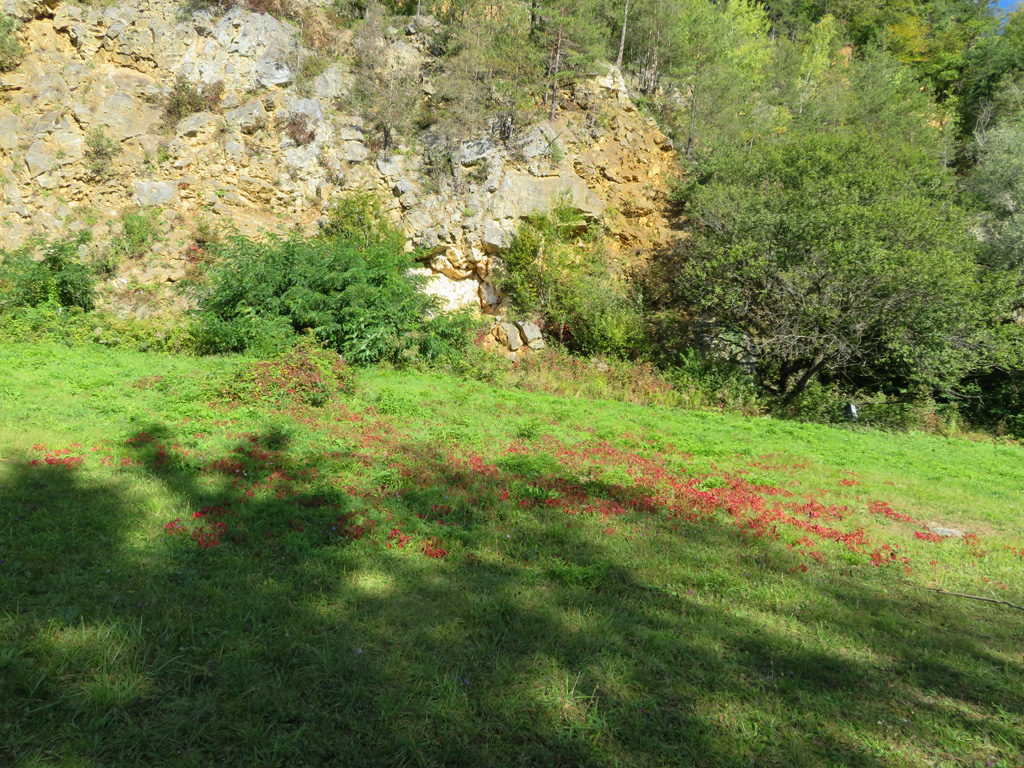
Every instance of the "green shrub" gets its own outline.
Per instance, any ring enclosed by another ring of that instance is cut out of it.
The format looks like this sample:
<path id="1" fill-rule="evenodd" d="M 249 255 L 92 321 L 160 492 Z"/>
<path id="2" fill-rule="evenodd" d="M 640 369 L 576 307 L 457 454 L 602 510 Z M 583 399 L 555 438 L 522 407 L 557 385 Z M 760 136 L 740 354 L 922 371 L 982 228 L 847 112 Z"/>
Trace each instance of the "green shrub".
<path id="1" fill-rule="evenodd" d="M 119 348 L 142 352 L 191 353 L 195 348 L 190 325 L 182 318 L 169 318 L 165 316 L 151 316 L 146 318 L 109 314 L 98 311 L 87 312 L 79 307 L 63 307 L 49 302 L 35 307 L 19 307 L 0 313 L 0 343 L 31 342 L 53 342 L 73 346 L 95 344 L 109 348 Z"/>
<path id="2" fill-rule="evenodd" d="M 114 239 L 111 244 L 112 255 L 117 259 L 138 259 L 148 253 L 158 238 L 157 223 L 158 211 L 154 210 L 147 211 L 126 209 L 121 213 L 122 231 L 121 235 Z"/>
<path id="3" fill-rule="evenodd" d="M 538 317 L 548 334 L 572 350 L 588 355 L 600 354 L 622 357 L 633 353 L 642 341 L 642 313 L 639 298 L 625 281 L 612 275 L 599 243 L 600 227 L 587 224 L 576 209 L 561 203 L 548 214 L 534 217 L 524 224 L 503 256 L 497 284 L 521 312 Z"/>
<path id="4" fill-rule="evenodd" d="M 436 301 L 421 291 L 422 279 L 408 275 L 412 257 L 389 245 L 334 237 L 305 238 L 295 232 L 287 237 L 274 237 L 259 243 L 237 235 L 218 249 L 219 261 L 210 270 L 208 283 L 203 289 L 196 330 L 200 350 L 207 352 L 248 351 L 267 352 L 289 347 L 298 334 L 308 333 L 343 354 L 349 362 L 361 364 L 386 360 L 397 363 L 439 359 L 457 354 L 469 326 L 466 317 L 436 313 Z"/>
<path id="5" fill-rule="evenodd" d="M 220 109 L 224 91 L 224 84 L 221 80 L 212 84 L 204 84 L 197 86 L 184 77 L 180 75 L 175 81 L 173 88 L 168 94 L 164 103 L 162 122 L 165 130 L 172 131 L 182 119 L 196 113 L 209 111 L 214 112 Z"/>
<path id="6" fill-rule="evenodd" d="M 801 393 L 787 404 L 777 402 L 772 413 L 778 417 L 802 421 L 829 424 L 841 423 L 844 419 L 844 410 L 852 399 L 834 386 L 827 386 L 813 379 Z"/>
<path id="7" fill-rule="evenodd" d="M 87 311 L 92 309 L 95 297 L 94 281 L 90 270 L 78 260 L 78 249 L 91 239 L 91 233 L 87 231 L 74 238 L 53 242 L 37 243 L 6 255 L 0 265 L 0 313 L 18 307 L 36 307 L 47 302 L 62 307 L 78 307 Z M 31 255 L 39 248 L 42 253 L 42 260 L 35 260 Z"/>
<path id="8" fill-rule="evenodd" d="M 7 14 L 0 14 L 0 72 L 10 71 L 19 65 L 25 51 L 17 38 L 16 33 L 18 26 L 17 20 Z"/>
<path id="9" fill-rule="evenodd" d="M 825 385 L 815 380 L 787 404 L 777 401 L 772 410 L 775 416 L 794 420 L 828 424 L 836 424 L 845 422 L 844 410 L 850 402 L 854 402 L 858 410 L 857 425 L 891 431 L 921 431 L 948 436 L 957 432 L 959 423 L 959 410 L 956 404 L 940 404 L 929 398 L 892 397 L 880 392 L 847 392 L 834 385 Z"/>
<path id="10" fill-rule="evenodd" d="M 1007 435 L 1019 439 L 1024 439 L 1024 370 L 1016 367 L 1005 370 L 994 369 L 977 374 L 964 382 L 962 389 L 965 397 L 965 413 L 972 423 L 991 429 L 1001 435 Z"/>
<path id="11" fill-rule="evenodd" d="M 709 357 L 694 350 L 689 350 L 677 360 L 677 364 L 664 372 L 681 398 L 681 405 L 690 408 L 712 408 L 751 415 L 762 415 L 766 409 L 766 399 L 752 375 L 736 362 Z"/>
<path id="12" fill-rule="evenodd" d="M 96 125 L 86 137 L 87 148 L 85 154 L 85 164 L 88 171 L 94 178 L 101 179 L 106 178 L 112 175 L 112 161 L 122 150 L 120 143 L 114 139 L 106 136 L 102 128 Z"/>
<path id="13" fill-rule="evenodd" d="M 375 244 L 387 245 L 394 249 L 401 249 L 404 244 L 404 237 L 391 226 L 378 196 L 372 192 L 352 191 L 341 196 L 332 202 L 328 209 L 328 220 L 323 229 L 325 234 L 356 242 L 360 242 L 366 247 Z"/>

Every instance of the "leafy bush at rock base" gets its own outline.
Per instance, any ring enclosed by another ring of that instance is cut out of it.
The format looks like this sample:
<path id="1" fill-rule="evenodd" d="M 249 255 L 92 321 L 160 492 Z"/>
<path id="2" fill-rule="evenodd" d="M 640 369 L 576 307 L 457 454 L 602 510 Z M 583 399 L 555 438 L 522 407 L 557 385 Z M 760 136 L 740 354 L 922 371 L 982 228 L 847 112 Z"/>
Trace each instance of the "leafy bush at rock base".
<path id="1" fill-rule="evenodd" d="M 586 223 L 575 209 L 562 202 L 548 214 L 536 216 L 522 226 L 502 259 L 502 269 L 498 279 L 499 286 L 520 310 L 539 317 L 548 334 L 571 349 L 588 355 L 601 354 L 622 357 L 634 351 L 642 339 L 640 302 L 625 282 L 610 274 L 598 241 L 601 228 Z"/>
<path id="2" fill-rule="evenodd" d="M 349 363 L 362 364 L 379 362 L 408 363 L 457 355 L 468 331 L 469 320 L 461 315 L 436 314 L 436 300 L 421 291 L 422 279 L 408 274 L 412 257 L 389 245 L 334 237 L 307 238 L 294 234 L 256 242 L 237 235 L 219 249 L 220 261 L 212 269 L 201 300 L 196 329 L 200 352 L 252 351 L 263 355 L 292 346 L 296 336 L 306 332 L 341 353 Z"/>
<path id="3" fill-rule="evenodd" d="M 89 269 L 79 261 L 77 255 L 79 247 L 90 240 L 91 235 L 86 232 L 74 238 L 41 244 L 42 260 L 34 260 L 32 255 L 36 247 L 31 245 L 0 257 L 0 312 L 18 307 L 36 307 L 47 302 L 62 307 L 78 307 L 87 311 L 93 308 L 95 297 L 94 283 Z"/>

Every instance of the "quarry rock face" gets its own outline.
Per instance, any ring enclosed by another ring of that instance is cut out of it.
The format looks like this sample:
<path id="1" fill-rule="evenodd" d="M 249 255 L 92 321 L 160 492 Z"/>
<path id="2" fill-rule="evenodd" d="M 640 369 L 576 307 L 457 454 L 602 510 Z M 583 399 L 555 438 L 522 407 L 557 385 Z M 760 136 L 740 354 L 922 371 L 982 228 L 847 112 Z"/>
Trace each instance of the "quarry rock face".
<path id="1" fill-rule="evenodd" d="M 218 17 L 204 10 L 183 18 L 179 1 L 131 0 L 110 6 L 61 4 L 48 0 L 2 0 L 4 10 L 25 21 L 21 34 L 27 54 L 19 68 L 0 76 L 0 246 L 15 249 L 36 234 L 65 235 L 92 223 L 95 250 L 105 248 L 124 209 L 158 211 L 162 238 L 146 266 L 130 265 L 136 283 L 171 281 L 185 271 L 189 244 L 199 222 L 252 236 L 297 228 L 314 234 L 334 199 L 351 191 L 376 192 L 429 278 L 426 290 L 438 296 L 444 308 L 467 306 L 498 315 L 505 304 L 495 281 L 501 258 L 524 219 L 563 204 L 576 210 L 584 223 L 602 220 L 611 257 L 634 261 L 673 237 L 663 211 L 675 155 L 668 139 L 630 104 L 625 84 L 618 72 L 572 86 L 557 121 L 528 126 L 505 142 L 485 131 L 460 142 L 428 132 L 383 149 L 349 97 L 354 77 L 344 64 L 333 63 L 308 82 L 297 82 L 306 52 L 292 27 L 269 16 L 235 7 Z M 428 19 L 389 39 L 382 66 L 421 71 L 434 54 L 420 30 L 431 26 Z M 204 109 L 168 124 L 163 105 L 180 81 L 212 96 Z M 509 347 L 543 345 L 538 328 L 512 325 L 501 334 Z M 426 150 L 444 153 L 451 175 L 438 182 L 425 159 Z M 108 155 L 96 154 L 108 142 Z"/>

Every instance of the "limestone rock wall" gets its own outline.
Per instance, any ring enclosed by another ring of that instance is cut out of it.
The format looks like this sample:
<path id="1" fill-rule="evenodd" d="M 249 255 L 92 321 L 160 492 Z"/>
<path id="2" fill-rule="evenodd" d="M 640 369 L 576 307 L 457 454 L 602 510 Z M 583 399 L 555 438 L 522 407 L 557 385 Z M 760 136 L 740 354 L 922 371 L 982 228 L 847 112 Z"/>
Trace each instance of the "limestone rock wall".
<path id="1" fill-rule="evenodd" d="M 557 122 L 536 124 L 506 145 L 485 134 L 457 144 L 430 132 L 385 154 L 374 150 L 365 124 L 348 99 L 352 75 L 342 64 L 333 64 L 310 82 L 296 83 L 307 55 L 292 27 L 269 16 L 234 8 L 219 19 L 204 11 L 182 18 L 180 4 L 166 0 L 132 0 L 118 5 L 82 7 L 50 0 L 3 0 L 5 10 L 22 18 L 27 57 L 18 69 L 0 76 L 0 248 L 16 247 L 35 235 L 61 236 L 87 226 L 94 230 L 96 250 L 117 233 L 119 212 L 128 207 L 159 209 L 163 237 L 143 265 L 124 265 L 134 283 L 173 282 L 185 273 L 189 238 L 198 217 L 206 217 L 250 235 L 298 227 L 313 233 L 331 199 L 350 190 L 377 190 L 388 202 L 389 213 L 407 236 L 407 248 L 424 254 L 423 270 L 432 276 L 429 288 L 451 307 L 472 305 L 492 314 L 500 311 L 501 299 L 492 284 L 494 266 L 524 217 L 550 208 L 556 198 L 568 201 L 586 217 L 601 218 L 622 258 L 635 258 L 672 236 L 662 209 L 675 156 L 667 139 L 632 107 L 617 73 L 575 85 Z M 173 126 L 164 125 L 162 105 L 179 76 L 199 85 L 222 84 L 222 100 L 214 111 L 189 115 Z M 431 87 L 424 66 L 431 58 L 430 19 L 401 31 L 389 30 L 388 65 L 417 69 L 426 93 Z M 116 153 L 98 173 L 89 140 L 99 130 L 116 144 Z M 430 175 L 426 155 L 443 153 L 453 173 L 440 181 Z M 288 130 L 297 121 L 305 131 Z"/>

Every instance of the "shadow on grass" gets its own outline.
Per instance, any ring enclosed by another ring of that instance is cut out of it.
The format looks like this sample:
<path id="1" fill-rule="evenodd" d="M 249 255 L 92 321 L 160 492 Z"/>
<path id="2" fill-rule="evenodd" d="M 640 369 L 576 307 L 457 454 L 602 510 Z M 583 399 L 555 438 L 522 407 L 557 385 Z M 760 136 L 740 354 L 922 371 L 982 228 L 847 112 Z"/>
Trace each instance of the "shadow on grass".
<path id="1" fill-rule="evenodd" d="M 0 763 L 102 765 L 346 765 L 697 766 L 970 764 L 982 743 L 1003 757 L 1023 752 L 1024 672 L 1009 651 L 1022 626 L 991 610 L 941 602 L 887 580 L 828 572 L 793 576 L 786 549 L 767 540 L 744 541 L 713 519 L 681 529 L 655 506 L 631 514 L 645 534 L 616 550 L 594 527 L 544 503 L 548 493 L 628 505 L 644 496 L 639 490 L 563 476 L 546 457 L 516 457 L 504 468 L 450 460 L 437 446 L 407 444 L 380 466 L 362 467 L 391 483 L 372 493 L 343 491 L 326 470 L 360 463 L 348 448 L 326 456 L 299 454 L 287 428 L 240 436 L 219 460 L 199 462 L 171 449 L 177 431 L 154 423 L 130 440 L 131 465 L 106 478 L 89 471 L 15 462 L 2 472 L 0 533 Z M 217 519 L 228 527 L 219 546 L 203 551 L 189 536 L 151 530 L 154 513 L 194 528 Z M 448 516 L 434 525 L 451 556 L 432 560 L 419 549 L 428 512 Z M 362 538 L 345 537 L 344 527 L 372 516 L 381 527 Z M 643 558 L 678 552 L 657 581 Z M 415 532 L 406 547 L 385 529 Z M 980 615 L 992 621 L 983 628 L 968 623 Z"/>

